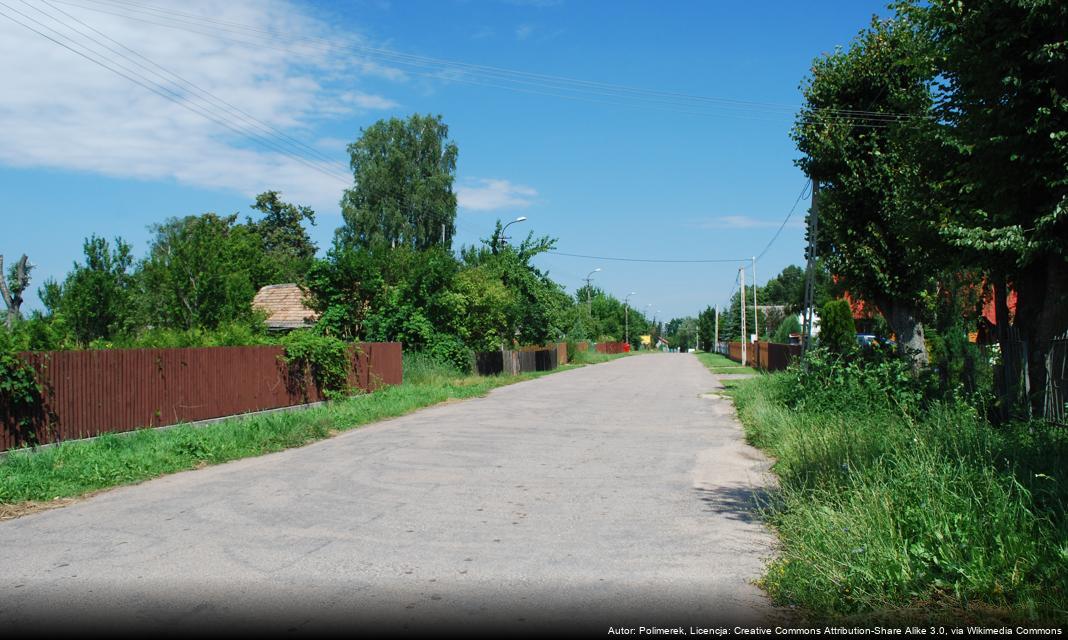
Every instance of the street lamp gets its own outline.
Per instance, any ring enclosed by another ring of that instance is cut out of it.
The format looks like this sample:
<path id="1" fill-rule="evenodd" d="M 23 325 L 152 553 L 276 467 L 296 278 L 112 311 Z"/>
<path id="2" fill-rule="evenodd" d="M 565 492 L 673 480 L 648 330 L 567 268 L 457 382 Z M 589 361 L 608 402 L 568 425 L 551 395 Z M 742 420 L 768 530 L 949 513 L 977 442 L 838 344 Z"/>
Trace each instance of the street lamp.
<path id="1" fill-rule="evenodd" d="M 528 220 L 526 216 L 521 216 L 508 223 L 502 228 L 501 233 L 498 239 L 498 243 L 506 243 L 507 238 L 505 235 L 505 231 L 510 225 Z"/>
<path id="2" fill-rule="evenodd" d="M 585 280 L 587 288 L 588 314 L 592 317 L 591 294 L 592 291 L 590 283 L 593 274 L 601 271 L 601 268 L 596 268 L 588 274 Z"/>
<path id="3" fill-rule="evenodd" d="M 634 292 L 630 292 L 625 298 L 625 328 L 626 342 L 629 346 L 629 297 L 637 294 Z"/>

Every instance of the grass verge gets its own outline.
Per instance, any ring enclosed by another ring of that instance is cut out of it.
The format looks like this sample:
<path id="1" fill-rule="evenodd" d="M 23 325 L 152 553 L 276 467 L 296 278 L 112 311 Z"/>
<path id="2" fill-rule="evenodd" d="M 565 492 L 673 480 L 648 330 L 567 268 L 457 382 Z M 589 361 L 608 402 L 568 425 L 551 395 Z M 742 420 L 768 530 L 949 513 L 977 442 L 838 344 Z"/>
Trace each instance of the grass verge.
<path id="1" fill-rule="evenodd" d="M 1068 487 L 1064 477 L 1068 448 L 1068 432 L 1040 424 L 992 425 L 964 402 L 938 402 L 912 406 L 895 398 L 886 385 L 843 374 L 840 383 L 822 379 L 798 392 L 800 374 L 790 371 L 740 381 L 730 390 L 749 441 L 774 457 L 780 489 L 767 514 L 781 540 L 780 556 L 770 565 L 762 584 L 778 603 L 799 606 L 818 617 L 873 623 L 878 621 L 1067 622 L 1068 618 Z"/>
<path id="2" fill-rule="evenodd" d="M 124 434 L 111 434 L 90 440 L 63 443 L 33 451 L 13 451 L 0 460 L 0 520 L 70 502 L 70 498 L 117 486 L 135 483 L 168 474 L 301 446 L 354 428 L 442 402 L 482 396 L 495 388 L 582 366 L 582 363 L 565 365 L 554 371 L 490 377 L 469 376 L 416 354 L 405 354 L 405 384 L 299 411 L 281 412 L 229 420 L 202 426 L 181 425 L 167 429 L 146 429 Z M 595 361 L 610 360 L 620 356 L 609 356 Z"/>
<path id="3" fill-rule="evenodd" d="M 758 374 L 758 370 L 747 366 L 743 366 L 718 353 L 698 352 L 697 357 L 712 373 L 719 374 Z"/>

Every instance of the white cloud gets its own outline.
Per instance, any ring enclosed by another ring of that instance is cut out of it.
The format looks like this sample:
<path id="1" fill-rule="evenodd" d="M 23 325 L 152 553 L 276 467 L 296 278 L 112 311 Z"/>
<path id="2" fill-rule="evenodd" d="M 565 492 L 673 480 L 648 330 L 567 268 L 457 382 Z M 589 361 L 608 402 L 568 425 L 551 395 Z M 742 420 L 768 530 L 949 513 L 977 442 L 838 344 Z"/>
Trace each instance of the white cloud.
<path id="1" fill-rule="evenodd" d="M 515 32 L 517 39 L 521 40 L 525 40 L 531 36 L 535 30 L 535 26 L 528 24 L 522 24 L 517 28 Z"/>
<path id="2" fill-rule="evenodd" d="M 207 110 L 233 128 L 254 128 L 293 151 L 291 142 L 216 103 L 214 108 L 187 85 L 167 82 L 167 75 L 128 53 L 128 61 L 88 40 L 89 35 L 121 52 L 120 47 L 45 4 L 33 5 L 52 17 L 18 4 L 18 9 L 56 32 L 15 13 L 13 17 L 76 49 L 78 42 L 97 51 L 112 66 L 126 65 L 125 75 L 140 74 L 140 82 L 164 84 L 178 96 L 172 102 L 8 20 L 0 20 L 0 60 L 4 60 L 4 91 L 0 93 L 0 164 L 19 167 L 49 167 L 146 180 L 172 180 L 192 186 L 223 189 L 251 195 L 271 187 L 283 191 L 287 199 L 334 210 L 343 188 L 351 182 L 343 147 L 329 149 L 328 176 L 297 159 L 264 146 L 190 110 Z M 403 72 L 353 57 L 351 53 L 299 43 L 298 38 L 349 38 L 314 20 L 285 0 L 197 0 L 182 3 L 181 10 L 211 19 L 289 34 L 295 39 L 277 48 L 265 42 L 249 44 L 142 22 L 62 3 L 55 6 L 271 127 L 315 147 L 315 127 L 322 122 L 361 111 L 387 109 L 398 105 L 386 97 L 354 89 L 352 79 L 370 76 L 403 81 Z"/>
<path id="3" fill-rule="evenodd" d="M 764 219 L 743 215 L 731 215 L 727 216 L 722 216 L 699 222 L 693 225 L 698 228 L 717 229 L 742 229 L 765 228 L 772 227 L 777 228 L 782 224 L 782 220 Z M 801 227 L 804 221 L 792 220 L 786 225 L 789 227 Z"/>
<path id="4" fill-rule="evenodd" d="M 396 102 L 382 96 L 355 91 L 350 91 L 342 94 L 342 100 L 346 103 L 350 103 L 362 109 L 371 110 L 380 110 L 391 109 L 400 105 Z"/>
<path id="5" fill-rule="evenodd" d="M 516 184 L 504 179 L 472 179 L 467 184 L 457 187 L 456 192 L 459 207 L 470 211 L 491 211 L 509 208 L 522 208 L 530 206 L 537 195 L 537 191 L 532 187 Z"/>

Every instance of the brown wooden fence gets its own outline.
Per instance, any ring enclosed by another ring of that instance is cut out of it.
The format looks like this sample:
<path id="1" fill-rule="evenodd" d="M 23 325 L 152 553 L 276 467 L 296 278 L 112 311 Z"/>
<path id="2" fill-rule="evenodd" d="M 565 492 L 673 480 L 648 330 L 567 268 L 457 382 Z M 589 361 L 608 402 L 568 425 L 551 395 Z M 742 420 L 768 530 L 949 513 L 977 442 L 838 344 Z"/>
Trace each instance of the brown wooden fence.
<path id="1" fill-rule="evenodd" d="M 515 375 L 526 372 L 554 370 L 559 364 L 559 355 L 560 351 L 557 345 L 545 347 L 525 347 L 518 350 L 495 351 L 475 353 L 476 372 L 480 375 L 495 375 L 504 374 Z M 564 352 L 566 359 L 566 344 Z"/>
<path id="2" fill-rule="evenodd" d="M 598 353 L 611 354 L 618 354 L 627 352 L 626 343 L 621 341 L 619 342 L 602 342 L 596 343 L 596 350 Z"/>
<path id="3" fill-rule="evenodd" d="M 752 343 L 746 344 L 746 365 L 766 371 L 778 371 L 785 370 L 794 359 L 800 357 L 801 349 L 800 345 L 791 345 L 765 342 Z M 741 342 L 730 342 L 728 349 L 728 358 L 737 362 L 741 362 Z"/>
<path id="4" fill-rule="evenodd" d="M 32 423 L 21 429 L 9 421 L 0 431 L 0 450 L 138 429 L 163 426 L 315 402 L 324 398 L 311 376 L 294 375 L 281 360 L 283 348 L 275 346 L 170 349 L 139 349 L 39 352 L 19 354 L 35 369 L 45 399 L 43 410 L 31 417 Z M 353 350 L 349 384 L 365 391 L 402 382 L 401 343 L 363 343 Z"/>

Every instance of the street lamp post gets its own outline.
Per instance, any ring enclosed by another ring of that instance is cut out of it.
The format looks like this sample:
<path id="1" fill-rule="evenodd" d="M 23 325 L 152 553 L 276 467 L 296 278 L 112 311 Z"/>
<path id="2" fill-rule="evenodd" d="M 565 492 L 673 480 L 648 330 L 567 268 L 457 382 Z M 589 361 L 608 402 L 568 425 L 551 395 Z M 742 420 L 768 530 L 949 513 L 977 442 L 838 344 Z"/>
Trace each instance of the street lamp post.
<path id="1" fill-rule="evenodd" d="M 507 238 L 505 235 L 505 231 L 510 225 L 528 220 L 525 216 L 521 216 L 508 223 L 502 228 L 500 236 L 498 238 L 498 243 L 506 243 Z"/>
<path id="2" fill-rule="evenodd" d="M 592 320 L 592 306 L 591 297 L 592 289 L 590 283 L 593 274 L 601 271 L 601 268 L 596 268 L 588 274 L 586 278 L 584 279 L 587 285 L 587 291 L 588 313 Z"/>
<path id="3" fill-rule="evenodd" d="M 629 297 L 636 294 L 636 292 L 630 292 L 625 298 L 625 339 L 627 344 L 629 345 Z"/>
<path id="4" fill-rule="evenodd" d="M 501 244 L 506 244 L 506 237 L 504 232 L 510 225 L 528 220 L 525 216 L 520 216 L 505 225 L 501 230 L 500 236 L 496 240 L 492 248 L 492 252 L 496 254 Z M 502 340 L 501 346 L 502 356 L 505 350 L 505 342 Z"/>

